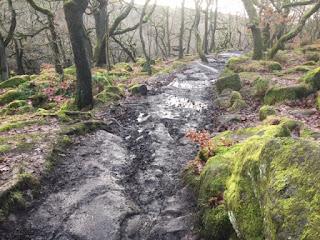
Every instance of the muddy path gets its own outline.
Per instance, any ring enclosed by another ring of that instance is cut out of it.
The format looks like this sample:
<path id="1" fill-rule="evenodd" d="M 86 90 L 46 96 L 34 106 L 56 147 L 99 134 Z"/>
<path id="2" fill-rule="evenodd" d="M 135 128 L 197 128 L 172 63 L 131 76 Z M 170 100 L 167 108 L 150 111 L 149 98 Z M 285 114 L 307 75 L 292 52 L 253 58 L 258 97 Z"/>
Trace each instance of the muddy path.
<path id="1" fill-rule="evenodd" d="M 60 164 L 52 173 L 51 179 L 45 184 L 42 195 L 24 212 L 10 214 L 8 221 L 0 226 L 0 239 L 58 239 L 62 240 L 89 239 L 140 239 L 197 239 L 192 235 L 193 215 L 196 209 L 194 195 L 188 187 L 184 186 L 182 178 L 183 168 L 195 155 L 197 150 L 185 137 L 186 131 L 196 129 L 208 129 L 210 108 L 212 101 L 212 86 L 230 55 L 226 54 L 215 58 L 211 57 L 209 67 L 204 66 L 196 62 L 188 65 L 179 71 L 152 79 L 150 83 L 152 87 L 146 97 L 134 98 L 120 105 L 106 108 L 100 115 L 101 120 L 106 120 L 110 125 L 110 132 L 98 131 L 79 140 L 69 151 Z M 107 118 L 112 113 L 117 120 Z"/>

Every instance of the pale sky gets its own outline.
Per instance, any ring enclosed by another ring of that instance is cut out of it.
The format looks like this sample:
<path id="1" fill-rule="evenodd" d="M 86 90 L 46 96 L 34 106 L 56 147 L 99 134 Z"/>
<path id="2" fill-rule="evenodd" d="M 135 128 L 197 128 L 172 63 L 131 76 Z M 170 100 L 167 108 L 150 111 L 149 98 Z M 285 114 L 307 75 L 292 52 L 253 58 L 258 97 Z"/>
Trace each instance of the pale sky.
<path id="1" fill-rule="evenodd" d="M 219 0 L 219 4 L 218 2 L 219 7 L 219 11 L 225 13 L 232 13 L 234 14 L 238 12 L 238 13 L 243 14 L 244 12 L 244 8 L 241 0 Z M 181 0 L 158 0 L 158 5 L 166 5 L 172 7 L 181 6 Z M 185 6 L 189 8 L 194 8 L 194 0 L 185 0 Z M 138 2 L 142 4 L 144 3 L 144 0 L 136 0 L 136 2 Z"/>

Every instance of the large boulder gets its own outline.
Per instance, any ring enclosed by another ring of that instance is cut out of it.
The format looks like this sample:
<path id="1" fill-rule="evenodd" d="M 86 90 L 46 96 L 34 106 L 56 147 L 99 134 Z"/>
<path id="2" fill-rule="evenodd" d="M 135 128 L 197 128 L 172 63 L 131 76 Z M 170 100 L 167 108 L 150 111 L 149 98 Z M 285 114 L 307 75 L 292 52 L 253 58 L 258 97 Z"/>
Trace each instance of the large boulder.
<path id="1" fill-rule="evenodd" d="M 268 105 L 271 105 L 276 103 L 277 102 L 281 102 L 284 100 L 291 100 L 300 99 L 307 96 L 314 91 L 310 86 L 303 84 L 295 84 L 297 85 L 292 85 L 280 87 L 274 86 L 270 87 L 267 91 L 264 98 L 264 103 Z"/>
<path id="2" fill-rule="evenodd" d="M 220 93 L 225 89 L 229 88 L 230 89 L 237 91 L 241 89 L 242 87 L 239 75 L 238 74 L 234 74 L 232 75 L 220 78 L 216 81 L 216 85 L 217 89 L 219 92 Z"/>
<path id="3" fill-rule="evenodd" d="M 300 139 L 286 138 L 277 138 L 268 140 L 256 138 L 252 138 L 247 140 L 243 148 L 236 154 L 232 171 L 232 175 L 228 181 L 224 196 L 227 203 L 229 217 L 237 234 L 240 239 L 254 240 L 273 239 L 304 239 L 313 240 L 320 239 L 319 224 L 320 226 L 320 174 L 320 166 L 319 162 L 320 154 L 320 146 L 318 143 Z"/>

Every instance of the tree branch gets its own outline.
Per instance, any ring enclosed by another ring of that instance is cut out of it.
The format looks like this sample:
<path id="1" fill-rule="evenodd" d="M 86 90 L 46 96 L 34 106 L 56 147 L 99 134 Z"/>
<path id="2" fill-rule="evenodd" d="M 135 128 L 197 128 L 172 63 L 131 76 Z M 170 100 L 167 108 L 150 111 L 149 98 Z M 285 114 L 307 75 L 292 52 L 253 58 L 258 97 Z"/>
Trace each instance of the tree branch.
<path id="1" fill-rule="evenodd" d="M 11 12 L 12 17 L 11 22 L 10 28 L 7 36 L 4 42 L 4 43 L 5 48 L 9 44 L 13 37 L 14 32 L 16 27 L 16 13 L 14 9 L 12 4 L 12 0 L 7 0 L 9 5 L 9 8 Z"/>

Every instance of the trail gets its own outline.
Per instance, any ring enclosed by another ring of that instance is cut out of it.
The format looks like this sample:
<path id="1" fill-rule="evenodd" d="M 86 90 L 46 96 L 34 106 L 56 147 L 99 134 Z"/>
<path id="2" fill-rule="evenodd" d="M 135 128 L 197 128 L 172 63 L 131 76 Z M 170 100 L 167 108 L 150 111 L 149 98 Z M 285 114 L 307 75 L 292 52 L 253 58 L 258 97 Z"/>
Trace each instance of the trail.
<path id="1" fill-rule="evenodd" d="M 46 182 L 43 193 L 26 212 L 10 214 L 8 221 L 0 226 L 0 239 L 57 239 L 61 240 L 90 239 L 105 239 L 109 240 L 126 239 L 162 239 L 196 239 L 192 232 L 193 213 L 197 210 L 193 192 L 183 184 L 182 175 L 184 165 L 195 156 L 197 149 L 184 137 L 188 130 L 208 128 L 212 91 L 212 86 L 230 55 L 225 53 L 216 59 L 210 58 L 209 68 L 198 63 L 192 63 L 177 72 L 155 78 L 150 81 L 151 88 L 147 97 L 134 98 L 118 107 L 114 106 L 105 109 L 105 113 L 111 113 L 117 116 L 117 121 L 109 121 L 112 132 L 99 131 L 87 136 L 71 147 L 67 155 L 53 172 L 51 181 Z"/>

